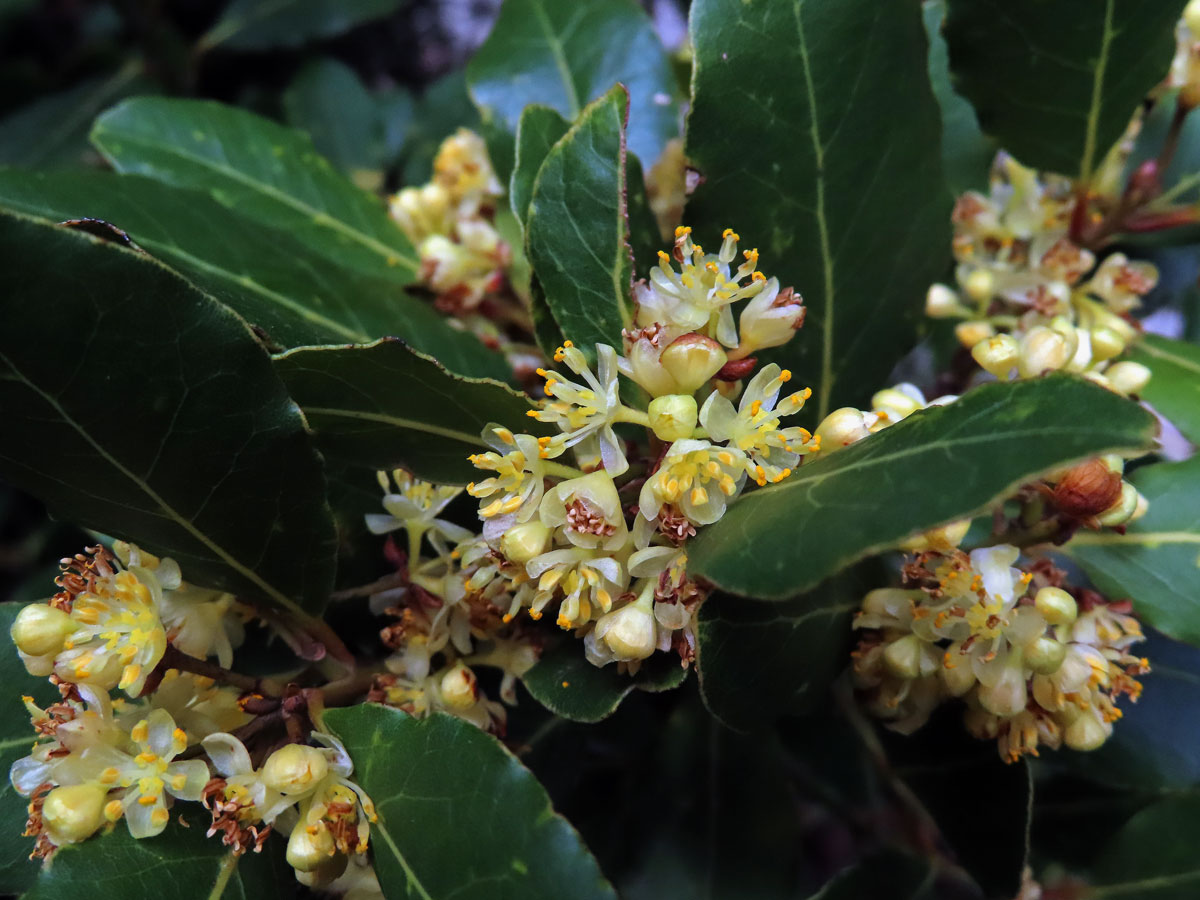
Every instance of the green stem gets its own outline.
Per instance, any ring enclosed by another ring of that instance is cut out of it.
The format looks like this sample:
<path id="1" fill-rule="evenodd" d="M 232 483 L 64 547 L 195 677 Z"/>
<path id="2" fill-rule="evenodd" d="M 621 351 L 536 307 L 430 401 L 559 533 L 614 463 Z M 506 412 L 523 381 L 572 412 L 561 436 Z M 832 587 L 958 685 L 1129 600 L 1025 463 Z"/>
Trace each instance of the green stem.
<path id="1" fill-rule="evenodd" d="M 646 412 L 621 405 L 616 414 L 614 421 L 635 424 L 647 428 L 651 427 L 648 416 Z"/>
<path id="2" fill-rule="evenodd" d="M 568 479 L 572 479 L 581 477 L 585 474 L 582 470 L 551 460 L 542 460 L 542 468 L 545 473 Z"/>

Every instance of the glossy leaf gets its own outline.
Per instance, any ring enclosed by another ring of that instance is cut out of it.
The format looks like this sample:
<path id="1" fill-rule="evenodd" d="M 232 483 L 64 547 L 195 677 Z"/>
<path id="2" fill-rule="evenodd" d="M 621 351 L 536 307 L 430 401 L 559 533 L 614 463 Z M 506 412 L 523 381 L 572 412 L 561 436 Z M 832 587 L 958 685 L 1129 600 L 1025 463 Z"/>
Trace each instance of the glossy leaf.
<path id="1" fill-rule="evenodd" d="M 487 449 L 479 434 L 492 421 L 518 431 L 541 433 L 544 427 L 524 415 L 532 407 L 528 399 L 495 381 L 455 377 L 432 358 L 416 353 L 399 340 L 385 339 L 366 346 L 298 348 L 275 358 L 276 370 L 305 414 L 319 448 L 331 458 L 377 469 L 409 468 L 420 477 L 444 483 L 465 483 L 480 474 L 467 460 L 468 455 Z"/>
<path id="2" fill-rule="evenodd" d="M 1166 74 L 1175 50 L 1174 30 L 1185 0 L 1169 0 L 1149 5 L 1137 0 L 1098 0 L 1078 5 L 1029 0 L 949 0 L 945 30 L 951 69 L 959 90 L 973 103 L 983 130 L 1026 165 L 1088 180 L 1126 127 L 1142 99 Z"/>
<path id="3" fill-rule="evenodd" d="M 619 85 L 588 107 L 568 133 L 550 150 L 536 178 L 526 222 L 528 256 L 552 314 L 564 335 L 592 358 L 596 342 L 622 347 L 621 330 L 632 322 L 632 264 L 626 212 L 625 150 L 624 127 L 627 101 L 625 92 Z"/>
<path id="4" fill-rule="evenodd" d="M 416 348 L 437 356 L 449 369 L 466 375 L 503 377 L 508 370 L 502 359 L 470 335 L 454 329 L 427 303 L 409 295 L 396 283 L 362 275 L 313 254 L 288 234 L 253 223 L 200 192 L 172 187 L 141 176 L 120 176 L 99 172 L 36 173 L 0 168 L 0 207 L 52 220 L 99 218 L 125 230 L 140 247 L 172 266 L 262 331 L 271 344 L 282 347 L 340 341 L 362 343 L 390 335 L 402 337 Z"/>
<path id="5" fill-rule="evenodd" d="M 308 136 L 243 110 L 208 101 L 150 98 L 137 98 L 118 105 L 98 118 L 92 132 L 92 141 L 115 168 L 124 173 L 142 174 L 170 184 L 207 191 L 222 204 L 259 223 L 289 232 L 311 252 L 370 274 L 403 283 L 414 281 L 418 263 L 415 252 L 401 231 L 389 218 L 381 200 L 355 186 L 316 153 Z"/>
<path id="6" fill-rule="evenodd" d="M 344 743 L 355 765 L 354 778 L 374 800 L 380 819 L 370 827 L 375 866 L 387 900 L 445 900 L 557 900 L 568 884 L 572 900 L 615 899 L 615 895 L 577 834 L 566 821 L 554 813 L 542 785 L 497 740 L 464 721 L 440 713 L 421 721 L 384 706 L 366 704 L 325 712 L 325 725 Z"/>
<path id="7" fill-rule="evenodd" d="M 281 97 L 288 124 L 309 134 L 317 151 L 363 188 L 377 190 L 382 186 L 381 168 L 384 150 L 384 131 L 380 105 L 349 66 L 333 58 L 321 58 L 313 61 L 301 69 Z"/>
<path id="8" fill-rule="evenodd" d="M 1170 421 L 1194 444 L 1200 444 L 1200 347 L 1194 344 L 1151 335 L 1147 335 L 1131 349 L 1130 358 L 1151 368 L 1153 377 L 1140 395 Z"/>
<path id="9" fill-rule="evenodd" d="M 472 96 L 486 117 L 494 117 L 510 131 L 515 131 L 524 108 L 531 103 L 548 105 L 573 122 L 589 102 L 596 99 L 620 81 L 630 93 L 629 147 L 648 167 L 658 158 L 666 141 L 679 133 L 679 109 L 676 85 L 665 52 L 648 18 L 635 0 L 590 0 L 586 3 L 566 3 L 553 0 L 507 0 L 490 35 L 467 66 L 467 76 Z"/>
<path id="10" fill-rule="evenodd" d="M 1158 464 L 1135 471 L 1129 478 L 1150 503 L 1146 515 L 1128 525 L 1125 534 L 1108 531 L 1080 533 L 1063 549 L 1081 565 L 1100 590 L 1113 599 L 1132 598 L 1138 615 L 1153 627 L 1178 640 L 1200 646 L 1200 606 L 1197 602 L 1195 588 L 1200 570 L 1200 455 L 1183 462 Z"/>
<path id="11" fill-rule="evenodd" d="M 321 466 L 299 413 L 248 327 L 225 307 L 146 256 L 78 232 L 5 215 L 0 218 L 0 298 L 5 326 L 0 332 L 0 406 L 6 413 L 0 436 L 0 472 L 11 483 L 41 498 L 54 514 L 177 559 L 188 581 L 235 591 L 247 600 L 298 611 L 322 608 L 333 580 L 333 531 Z"/>
<path id="12" fill-rule="evenodd" d="M 811 588 L 853 561 L 894 545 L 907 536 L 984 509 L 1046 470 L 1085 457 L 1124 448 L 1148 448 L 1156 431 L 1153 417 L 1134 403 L 1079 378 L 1052 375 L 1039 380 L 981 386 L 950 405 L 923 410 L 861 442 L 802 466 L 785 483 L 748 494 L 733 505 L 722 520 L 699 533 L 689 553 L 691 571 L 730 591 L 764 599 L 780 599 Z"/>
<path id="13" fill-rule="evenodd" d="M 636 689 L 656 692 L 675 689 L 687 678 L 688 670 L 680 666 L 678 658 L 674 654 L 657 653 L 645 662 L 636 676 L 623 675 L 616 670 L 616 666 L 596 667 L 586 660 L 579 641 L 568 639 L 545 651 L 536 665 L 523 676 L 522 681 L 535 700 L 557 715 L 576 722 L 592 723 L 600 721 L 615 712 L 623 699 Z"/>
<path id="14" fill-rule="evenodd" d="M 950 256 L 950 202 L 941 172 L 939 111 L 928 81 L 926 41 L 919 4 L 867 0 L 810 0 L 788 3 L 765 0 L 695 0 L 691 13 L 691 34 L 695 52 L 692 108 L 687 122 L 686 155 L 704 179 L 691 196 L 684 218 L 701 245 L 716 247 L 723 229 L 730 226 L 742 236 L 744 248 L 759 247 L 762 271 L 799 291 L 808 306 L 807 325 L 775 358 L 815 392 L 810 412 L 819 418 L 840 405 L 863 405 L 911 344 L 927 287 L 941 276 Z"/>
<path id="15" fill-rule="evenodd" d="M 21 701 L 23 695 L 31 696 L 43 708 L 59 700 L 59 692 L 44 678 L 36 678 L 28 674 L 15 649 L 8 640 L 9 630 L 23 604 L 3 603 L 0 607 L 0 683 L 5 684 L 5 694 L 0 700 L 0 822 L 4 823 L 0 828 L 0 895 L 18 895 L 31 886 L 37 877 L 40 865 L 28 858 L 34 844 L 34 838 L 22 836 L 29 800 L 17 794 L 7 776 L 13 763 L 30 752 L 35 736 L 29 717 Z M 44 586 L 46 596 L 53 592 L 52 580 L 47 579 Z"/>
<path id="16" fill-rule="evenodd" d="M 468 94 L 464 74 L 461 70 L 455 70 L 429 84 L 415 102 L 409 129 L 403 142 L 401 180 L 402 184 L 418 184 L 429 180 L 432 175 L 432 163 L 441 141 L 461 127 L 481 130 L 478 113 Z"/>
<path id="17" fill-rule="evenodd" d="M 405 0 L 232 0 L 214 26 L 200 39 L 199 48 L 204 51 L 219 46 L 236 50 L 265 50 L 280 47 L 296 47 L 313 40 L 335 36 L 361 23 L 385 16 L 400 8 Z"/>
<path id="18" fill-rule="evenodd" d="M 514 214 L 523 225 L 529 208 L 536 176 L 552 147 L 567 133 L 571 124 L 552 108 L 531 103 L 522 113 L 516 132 L 515 162 L 509 189 L 509 201 Z"/>
<path id="19" fill-rule="evenodd" d="M 946 0 L 925 0 L 923 8 L 925 24 L 929 42 L 929 77 L 941 112 L 942 128 L 942 157 L 946 182 L 951 193 L 956 196 L 968 190 L 987 190 L 990 166 L 997 151 L 996 143 L 981 131 L 975 111 L 969 102 L 956 92 L 952 83 L 946 42 L 941 32 L 946 8 Z"/>
<path id="20" fill-rule="evenodd" d="M 180 823 L 175 815 L 164 834 L 135 841 L 121 821 L 111 833 L 60 849 L 51 866 L 44 870 L 23 900 L 197 900 L 205 896 L 211 900 L 273 900 L 291 895 L 292 873 L 277 857 L 283 842 L 273 839 L 261 853 L 234 857 L 217 839 L 204 836 L 210 817 L 195 804 L 188 804 L 187 826 Z"/>
<path id="21" fill-rule="evenodd" d="M 1194 900 L 1200 887 L 1200 865 L 1196 857 L 1195 836 L 1200 829 L 1200 796 L 1184 795 L 1164 799 L 1134 815 L 1108 845 L 1100 850 L 1093 885 L 1083 896 L 1090 898 L 1122 897 L 1140 900 Z"/>

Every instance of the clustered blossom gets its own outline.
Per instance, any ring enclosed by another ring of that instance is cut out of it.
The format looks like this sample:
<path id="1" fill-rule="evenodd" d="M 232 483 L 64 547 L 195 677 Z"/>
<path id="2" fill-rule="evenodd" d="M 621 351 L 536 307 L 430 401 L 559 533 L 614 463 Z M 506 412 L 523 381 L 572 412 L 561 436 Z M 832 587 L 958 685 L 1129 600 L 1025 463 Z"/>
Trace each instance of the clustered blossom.
<path id="1" fill-rule="evenodd" d="M 1128 603 L 1110 603 L 1091 590 L 1064 590 L 1062 572 L 1042 562 L 1024 570 L 1016 566 L 1021 552 L 1016 547 L 1002 544 L 970 552 L 929 550 L 918 554 L 904 569 L 906 588 L 881 588 L 866 594 L 854 625 L 864 633 L 854 654 L 854 679 L 870 710 L 899 732 L 910 733 L 925 723 L 935 708 L 955 697 L 964 701 L 964 725 L 977 738 L 996 740 L 1001 757 L 1011 762 L 1026 754 L 1037 755 L 1039 746 L 1092 750 L 1105 743 L 1122 711 L 1116 704 L 1123 694 L 1136 701 L 1142 687 L 1135 677 L 1149 670 L 1148 661 L 1130 654 L 1130 647 L 1144 638 Z"/>
<path id="2" fill-rule="evenodd" d="M 244 702 L 263 698 L 218 685 L 212 678 L 167 667 L 169 646 L 181 662 L 215 657 L 226 666 L 242 637 L 241 612 L 232 595 L 186 584 L 175 561 L 154 556 L 133 545 L 117 541 L 112 552 L 99 545 L 62 562 L 58 593 L 46 603 L 29 604 L 16 615 L 10 634 L 30 674 L 49 677 L 62 699 L 44 709 L 25 697 L 35 737 L 31 753 L 13 763 L 9 776 L 16 791 L 30 800 L 26 835 L 37 838 L 32 856 L 49 858 L 59 846 L 82 841 L 122 821 L 136 840 L 163 833 L 178 802 L 202 802 L 214 814 L 209 836 L 218 835 L 236 854 L 259 849 L 272 828 L 289 835 L 288 858 L 303 884 L 325 885 L 345 868 L 347 857 L 364 855 L 374 808 L 362 790 L 348 780 L 352 767 L 344 749 L 330 736 L 311 733 L 320 748 L 292 742 L 274 751 L 257 770 L 246 747 L 232 733 L 251 721 Z M 435 534 L 455 527 L 436 519 L 436 494 L 419 497 L 424 529 Z M 215 778 L 199 751 L 204 750 L 219 773 Z"/>
<path id="3" fill-rule="evenodd" d="M 545 635 L 534 624 L 549 614 L 558 627 L 582 640 L 588 660 L 634 672 L 655 652 L 672 652 L 687 666 L 695 655 L 694 615 L 705 593 L 687 574 L 687 543 L 700 529 L 718 521 L 750 481 L 762 486 L 784 480 L 821 442 L 804 428 L 783 423 L 802 409 L 810 390 L 786 391 L 792 373 L 772 363 L 757 369 L 751 353 L 789 341 L 804 320 L 800 297 L 758 271 L 758 251 L 739 251 L 739 236 L 726 229 L 716 253 L 708 253 L 680 226 L 671 253 L 662 253 L 649 279 L 636 284 L 634 326 L 624 334 L 624 355 L 604 344 L 584 349 L 567 341 L 553 354 L 558 370 L 538 369 L 545 381 L 544 398 L 528 414 L 542 429 L 523 434 L 493 423 L 481 435 L 489 449 L 469 458 L 481 475 L 464 490 L 477 501 L 482 533 L 454 535 L 449 543 L 422 539 L 430 530 L 417 513 L 419 504 L 387 494 L 389 517 L 370 516 L 371 529 L 407 531 L 399 583 L 375 594 L 373 604 L 395 618 L 382 635 L 395 652 L 388 662 L 389 674 L 378 678 L 371 697 L 419 716 L 442 710 L 497 732 L 505 727 L 504 707 L 485 696 L 475 670 L 486 666 L 502 671 L 499 699 L 513 702 L 512 683 L 535 662 Z M 403 495 L 436 496 L 449 503 L 461 489 L 429 485 L 397 472 L 392 477 Z M 627 402 L 621 381 L 631 381 L 651 398 L 644 408 Z M 618 426 L 643 428 L 647 439 L 634 445 L 619 434 Z"/>
<path id="4" fill-rule="evenodd" d="M 957 291 L 939 283 L 929 290 L 926 309 L 931 317 L 960 319 L 955 335 L 981 368 L 998 379 L 1029 378 L 1058 370 L 1078 373 L 1123 395 L 1135 395 L 1145 387 L 1151 373 L 1144 365 L 1118 358 L 1140 333 L 1130 314 L 1157 282 L 1158 272 L 1152 264 L 1130 260 L 1119 251 L 1099 259 L 1068 236 L 1077 198 L 1070 180 L 1052 175 L 1040 176 L 1001 153 L 994 168 L 990 197 L 971 191 L 958 198 L 953 214 Z"/>

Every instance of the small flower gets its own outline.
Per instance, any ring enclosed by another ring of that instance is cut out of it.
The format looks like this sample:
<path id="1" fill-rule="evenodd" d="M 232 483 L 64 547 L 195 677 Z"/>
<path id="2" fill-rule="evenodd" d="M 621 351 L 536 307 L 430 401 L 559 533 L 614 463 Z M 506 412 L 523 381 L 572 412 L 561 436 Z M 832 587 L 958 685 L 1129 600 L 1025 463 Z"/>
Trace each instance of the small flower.
<path id="1" fill-rule="evenodd" d="M 647 658 L 655 651 L 657 642 L 657 625 L 653 611 L 653 582 L 649 582 L 636 601 L 630 602 L 601 616 L 585 639 L 585 651 L 592 664 L 602 666 L 612 661 L 627 662 L 638 662 Z"/>
<path id="2" fill-rule="evenodd" d="M 422 535 L 428 535 L 439 555 L 448 554 L 447 540 L 456 544 L 470 539 L 473 535 L 471 531 L 439 516 L 448 504 L 463 491 L 460 487 L 435 485 L 416 478 L 401 468 L 391 472 L 391 480 L 386 472 L 377 472 L 378 481 L 385 492 L 383 505 L 388 515 L 367 514 L 365 518 L 368 529 L 374 534 L 383 534 L 402 528 L 408 530 L 418 544 Z"/>
<path id="3" fill-rule="evenodd" d="M 479 513 L 484 522 L 483 536 L 489 540 L 497 540 L 511 525 L 528 521 L 537 510 L 544 494 L 544 474 L 542 460 L 547 454 L 538 439 L 526 434 L 517 435 L 503 426 L 490 424 L 483 431 L 483 439 L 494 451 L 472 455 L 469 460 L 479 469 L 494 471 L 495 475 L 467 486 L 467 493 L 482 500 Z"/>
<path id="4" fill-rule="evenodd" d="M 1089 293 L 1103 300 L 1112 311 L 1119 314 L 1126 313 L 1140 306 L 1142 298 L 1154 288 L 1158 280 L 1158 269 L 1149 262 L 1130 262 L 1124 254 L 1114 253 L 1104 259 L 1085 287 Z"/>
<path id="5" fill-rule="evenodd" d="M 787 477 L 803 455 L 815 449 L 812 435 L 805 429 L 798 427 L 780 428 L 780 417 L 798 413 L 812 393 L 808 388 L 779 399 L 780 390 L 791 377 L 790 372 L 773 363 L 763 367 L 747 385 L 736 412 L 731 402 L 715 392 L 710 395 L 700 413 L 700 421 L 713 440 L 724 442 L 741 452 L 746 473 L 761 486 L 769 481 L 778 482 Z"/>
<path id="6" fill-rule="evenodd" d="M 534 583 L 514 596 L 513 607 L 518 608 L 528 600 L 530 618 L 537 620 L 553 598 L 560 597 L 556 624 L 565 629 L 577 628 L 601 614 L 609 611 L 628 583 L 628 575 L 623 565 L 615 558 L 579 546 L 547 552 L 529 562 L 525 569 Z"/>
<path id="7" fill-rule="evenodd" d="M 618 365 L 616 351 L 607 345 L 596 344 L 598 365 L 594 376 L 582 352 L 568 341 L 555 352 L 555 361 L 565 363 L 584 383 L 572 381 L 558 374 L 537 370 L 546 380 L 545 389 L 547 396 L 540 409 L 530 411 L 528 415 L 542 422 L 556 425 L 563 433 L 543 442 L 549 456 L 557 456 L 565 449 L 574 448 L 581 467 L 589 470 L 602 465 L 611 476 L 617 477 L 628 469 L 628 463 L 612 428 L 623 409 L 619 396 Z"/>
<path id="8" fill-rule="evenodd" d="M 706 440 L 685 439 L 673 442 L 661 462 L 659 469 L 648 478 L 642 488 L 639 500 L 640 513 L 648 520 L 655 520 L 665 505 L 676 507 L 695 525 L 708 525 L 718 520 L 724 514 L 729 500 L 737 496 L 746 477 L 747 462 L 745 454 L 737 448 L 717 446 Z"/>
<path id="9" fill-rule="evenodd" d="M 787 343 L 804 323 L 806 310 L 801 299 L 791 287 L 780 290 L 777 278 L 770 278 L 762 289 L 744 308 L 739 319 L 740 343 L 739 351 L 744 355 Z"/>
<path id="10" fill-rule="evenodd" d="M 579 547 L 596 548 L 612 551 L 624 546 L 628 539 L 628 531 L 616 485 L 607 471 L 601 470 L 581 477 L 564 481 L 547 491 L 540 506 L 540 521 L 549 527 L 557 529 L 572 544 Z"/>
<path id="11" fill-rule="evenodd" d="M 206 834 L 210 837 L 221 832 L 223 844 L 238 856 L 250 850 L 259 852 L 277 817 L 296 802 L 265 783 L 259 770 L 254 769 L 249 753 L 240 740 L 228 733 L 219 733 L 207 736 L 202 743 L 218 775 L 210 780 L 204 789 L 202 798 L 205 806 L 212 814 L 212 823 Z"/>

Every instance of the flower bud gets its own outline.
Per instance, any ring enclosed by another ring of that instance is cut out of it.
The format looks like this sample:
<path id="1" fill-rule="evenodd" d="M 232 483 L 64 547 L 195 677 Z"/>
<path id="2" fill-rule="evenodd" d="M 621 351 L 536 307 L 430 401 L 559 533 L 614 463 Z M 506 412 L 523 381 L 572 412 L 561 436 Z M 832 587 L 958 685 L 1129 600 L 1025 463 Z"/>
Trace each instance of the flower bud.
<path id="1" fill-rule="evenodd" d="M 1200 0 L 1191 0 L 1186 6 L 1183 13 L 1183 19 L 1186 26 L 1195 36 L 1200 37 Z"/>
<path id="2" fill-rule="evenodd" d="M 922 673 L 922 662 L 925 656 L 924 642 L 915 634 L 909 634 L 890 643 L 884 651 L 883 656 L 884 662 L 891 674 L 901 678 L 910 679 L 919 677 Z"/>
<path id="3" fill-rule="evenodd" d="M 815 433 L 821 440 L 821 449 L 825 452 L 832 452 L 854 443 L 868 436 L 870 432 L 866 426 L 864 412 L 850 407 L 844 407 L 831 412 L 819 425 Z"/>
<path id="4" fill-rule="evenodd" d="M 948 318 L 965 316 L 970 313 L 959 301 L 957 294 L 945 285 L 935 284 L 929 288 L 926 299 L 925 311 L 926 315 L 932 318 Z"/>
<path id="5" fill-rule="evenodd" d="M 964 538 L 969 530 L 971 523 L 969 518 L 952 521 L 945 525 L 920 534 L 901 543 L 899 547 L 904 550 L 911 552 L 920 552 L 928 550 L 944 552 L 957 548 Z"/>
<path id="6" fill-rule="evenodd" d="M 969 297 L 979 303 L 986 302 L 992 298 L 995 288 L 995 278 L 989 270 L 980 268 L 973 271 L 968 274 L 963 285 L 965 291 Z"/>
<path id="7" fill-rule="evenodd" d="M 551 529 L 539 520 L 535 518 L 524 524 L 509 528 L 501 538 L 501 551 L 506 558 L 514 563 L 523 564 L 544 552 L 551 536 Z"/>
<path id="8" fill-rule="evenodd" d="M 708 337 L 695 333 L 689 333 L 678 338 L 662 351 L 660 359 L 663 366 L 679 386 L 681 394 L 694 392 L 712 378 L 728 361 L 727 354 L 720 344 Z"/>
<path id="9" fill-rule="evenodd" d="M 296 881 L 305 886 L 316 889 L 327 887 L 344 873 L 347 867 L 348 856 L 341 853 L 335 853 L 314 869 L 307 871 L 296 871 Z"/>
<path id="10" fill-rule="evenodd" d="M 742 312 L 739 321 L 740 346 L 743 353 L 780 346 L 788 342 L 803 324 L 806 311 L 801 299 L 790 287 L 779 290 L 773 278 L 768 287 L 751 299 Z"/>
<path id="11" fill-rule="evenodd" d="M 629 661 L 645 659 L 653 653 L 656 645 L 657 631 L 652 611 L 639 602 L 629 604 L 604 615 L 597 621 L 595 631 L 597 638 L 605 643 L 618 661 Z"/>
<path id="12" fill-rule="evenodd" d="M 1122 476 L 1112 471 L 1101 459 L 1091 459 L 1072 467 L 1058 480 L 1053 493 L 1054 502 L 1060 510 L 1068 515 L 1081 518 L 1102 513 L 1108 510 L 1120 499 L 1122 488 Z"/>
<path id="13" fill-rule="evenodd" d="M 1108 509 L 1096 517 L 1101 526 L 1114 527 L 1128 522 L 1133 516 L 1137 508 L 1140 495 L 1134 486 L 1127 482 L 1122 482 L 1120 495 L 1117 501 Z"/>
<path id="14" fill-rule="evenodd" d="M 286 851 L 286 861 L 299 872 L 312 872 L 329 861 L 335 853 L 335 843 L 331 833 L 327 828 L 315 827 L 311 833 L 302 820 L 293 830 L 289 838 Z"/>
<path id="15" fill-rule="evenodd" d="M 1028 696 L 1025 676 L 1022 665 L 1014 665 L 1010 662 L 1003 669 L 998 679 L 991 685 L 981 685 L 978 694 L 979 701 L 987 711 L 1004 718 L 1011 717 L 1026 707 Z"/>
<path id="16" fill-rule="evenodd" d="M 1036 674 L 1049 675 L 1058 671 L 1061 667 L 1066 655 L 1066 645 L 1050 636 L 1041 636 L 1034 641 L 1024 650 L 1024 660 L 1027 666 Z"/>
<path id="17" fill-rule="evenodd" d="M 446 705 L 454 709 L 463 710 L 468 709 L 474 705 L 478 698 L 477 676 L 468 666 L 458 662 L 442 676 L 440 683 L 441 696 Z"/>
<path id="18" fill-rule="evenodd" d="M 996 332 L 993 326 L 987 322 L 976 320 L 971 320 L 957 324 L 955 328 L 955 334 L 961 345 L 967 349 L 971 349 L 980 342 L 994 336 Z"/>
<path id="19" fill-rule="evenodd" d="M 883 389 L 875 393 L 871 400 L 871 406 L 873 410 L 884 410 L 892 420 L 902 419 L 923 408 L 924 404 L 897 387 Z"/>
<path id="20" fill-rule="evenodd" d="M 1142 364 L 1131 361 L 1121 361 L 1106 369 L 1105 374 L 1113 388 L 1118 392 L 1124 395 L 1134 395 L 1140 393 L 1147 385 L 1151 377 L 1151 370 Z"/>
<path id="21" fill-rule="evenodd" d="M 1111 328 L 1102 326 L 1091 329 L 1092 358 L 1098 362 L 1107 360 L 1115 357 L 1124 351 L 1128 342 L 1119 334 Z"/>
<path id="22" fill-rule="evenodd" d="M 1066 625 L 1074 622 L 1078 613 L 1078 608 L 1075 599 L 1066 591 L 1056 587 L 1044 587 L 1039 590 L 1035 597 L 1035 608 L 1050 625 Z"/>
<path id="23" fill-rule="evenodd" d="M 689 394 L 669 394 L 655 398 L 649 405 L 648 412 L 650 427 L 658 438 L 666 442 L 670 442 L 691 437 L 697 424 L 698 410 L 695 398 Z"/>
<path id="24" fill-rule="evenodd" d="M 1038 376 L 1044 372 L 1061 369 L 1071 358 L 1071 349 L 1062 334 L 1045 326 L 1034 326 L 1021 340 L 1019 348 L 1018 369 L 1021 376 L 1026 378 Z"/>
<path id="25" fill-rule="evenodd" d="M 80 842 L 92 836 L 104 822 L 103 811 L 108 789 L 98 784 L 86 783 L 77 785 L 56 787 L 46 795 L 42 810 L 42 815 L 47 834 L 56 845 Z"/>
<path id="26" fill-rule="evenodd" d="M 1086 713 L 1077 717 L 1066 728 L 1063 735 L 1064 743 L 1072 749 L 1079 751 L 1090 751 L 1099 748 L 1110 736 L 1112 729 L 1112 725 L 1101 720 L 1097 715 Z"/>
<path id="27" fill-rule="evenodd" d="M 316 748 L 301 744 L 289 744 L 277 750 L 269 756 L 262 768 L 262 781 L 269 787 L 286 795 L 303 793 L 325 778 L 328 771 L 328 763 L 324 754 Z"/>
<path id="28" fill-rule="evenodd" d="M 1098 459 L 1111 471 L 1117 474 L 1122 474 L 1124 470 L 1125 459 L 1119 454 L 1105 454 Z"/>
<path id="29" fill-rule="evenodd" d="M 969 657 L 961 653 L 961 643 L 952 644 L 945 653 L 940 672 L 943 683 L 951 696 L 958 697 L 964 696 L 977 682 Z"/>
<path id="30" fill-rule="evenodd" d="M 998 378 L 1006 377 L 1019 360 L 1019 345 L 1015 338 L 1007 334 L 1000 334 L 975 344 L 971 349 L 972 356 L 983 369 Z"/>
<path id="31" fill-rule="evenodd" d="M 36 603 L 24 607 L 18 614 L 10 630 L 12 640 L 21 652 L 30 656 L 45 656 L 58 653 L 62 648 L 67 637 L 77 628 L 69 614 L 55 607 L 42 603 Z"/>

